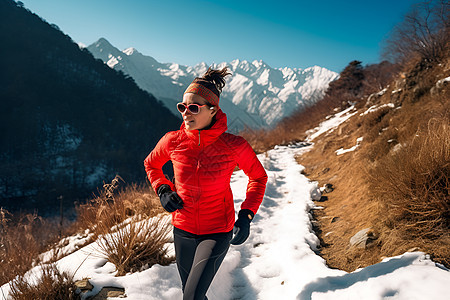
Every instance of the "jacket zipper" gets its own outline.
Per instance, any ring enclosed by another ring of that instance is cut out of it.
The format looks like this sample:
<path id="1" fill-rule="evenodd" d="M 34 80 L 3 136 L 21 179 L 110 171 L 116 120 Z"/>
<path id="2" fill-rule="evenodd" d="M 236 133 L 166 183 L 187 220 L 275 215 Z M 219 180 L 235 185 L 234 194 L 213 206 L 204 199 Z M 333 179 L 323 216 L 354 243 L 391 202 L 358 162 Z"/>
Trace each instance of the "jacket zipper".
<path id="1" fill-rule="evenodd" d="M 197 233 L 199 233 L 200 227 L 200 207 L 199 203 L 200 199 L 201 191 L 198 191 L 197 193 L 196 206 L 197 206 L 196 211 L 196 225 Z M 199 175 L 200 161 L 200 150 L 199 153 L 197 160 L 196 176 L 197 178 L 197 186 L 199 189 L 200 185 Z M 200 148 L 201 140 L 201 132 L 199 129 L 199 140 L 198 145 Z"/>

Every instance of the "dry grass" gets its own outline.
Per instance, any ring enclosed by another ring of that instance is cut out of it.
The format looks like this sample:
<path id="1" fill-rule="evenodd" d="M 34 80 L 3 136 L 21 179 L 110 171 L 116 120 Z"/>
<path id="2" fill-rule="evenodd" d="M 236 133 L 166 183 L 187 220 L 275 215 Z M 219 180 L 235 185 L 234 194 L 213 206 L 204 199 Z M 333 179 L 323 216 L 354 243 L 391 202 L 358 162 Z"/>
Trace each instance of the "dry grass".
<path id="1" fill-rule="evenodd" d="M 155 264 L 167 265 L 174 261 L 174 258 L 168 256 L 168 250 L 166 245 L 170 240 L 169 236 L 171 225 L 166 219 L 157 216 L 149 219 L 135 218 L 129 219 L 129 222 L 110 227 L 111 224 L 99 223 L 97 231 L 102 233 L 98 241 L 99 249 L 102 254 L 112 263 L 116 266 L 117 272 L 117 276 L 122 276 L 129 272 L 133 272 L 150 267 Z"/>
<path id="2" fill-rule="evenodd" d="M 107 226 L 114 227 L 120 240 L 116 241 L 116 251 L 111 247 L 115 244 L 109 244 L 104 253 L 120 253 L 120 257 L 127 255 L 132 258 L 116 264 L 119 270 L 125 269 L 129 271 L 146 264 L 150 265 L 156 263 L 166 264 L 163 232 L 166 232 L 167 226 L 156 220 L 146 222 L 139 222 L 123 227 L 118 226 L 131 217 L 136 221 L 148 219 L 164 212 L 157 197 L 148 186 L 129 185 L 115 195 L 119 180 L 117 179 L 110 184 L 106 184 L 104 189 L 98 197 L 76 207 L 78 218 L 70 227 L 62 230 L 64 236 L 60 236 L 61 228 L 51 221 L 42 218 L 35 214 L 21 214 L 13 215 L 0 207 L 0 285 L 9 282 L 17 275 L 21 276 L 35 265 L 42 263 L 38 256 L 50 248 L 54 250 L 50 262 L 61 258 L 61 252 L 57 247 L 64 247 L 63 243 L 56 243 L 59 238 L 79 232 L 85 232 L 87 228 L 93 234 L 91 239 L 85 241 L 86 244 L 91 242 L 99 236 L 103 236 L 112 231 Z M 111 254 L 111 260 L 120 261 L 116 258 Z"/>
<path id="3" fill-rule="evenodd" d="M 159 200 L 152 190 L 145 186 L 132 185 L 115 195 L 113 191 L 117 188 L 118 176 L 111 184 L 107 184 L 101 194 L 87 203 L 78 207 L 78 228 L 90 228 L 94 234 L 93 238 L 98 238 L 98 242 L 101 253 L 112 263 L 116 266 L 118 276 L 157 264 L 166 265 L 172 262 L 173 258 L 167 256 L 167 250 L 166 245 L 169 241 L 169 233 L 171 226 L 164 217 L 165 213 L 160 204 Z"/>
<path id="4" fill-rule="evenodd" d="M 12 300 L 28 300 L 32 299 L 47 300 L 77 300 L 81 298 L 76 292 L 76 287 L 72 278 L 74 277 L 65 272 L 60 272 L 55 265 L 46 265 L 41 267 L 41 273 L 35 275 L 37 279 L 33 284 L 23 276 L 17 276 L 10 284 L 11 290 L 9 295 Z"/>
<path id="5" fill-rule="evenodd" d="M 116 225 L 121 223 L 131 216 L 140 215 L 151 217 L 164 212 L 161 206 L 158 198 L 151 188 L 143 185 L 128 185 L 114 196 L 114 187 L 111 191 L 111 184 L 105 185 L 105 189 L 97 196 L 84 204 L 81 204 L 76 207 L 77 215 L 77 221 L 73 226 L 78 230 L 91 229 L 95 234 L 97 225 L 102 222 L 108 224 Z"/>
<path id="6" fill-rule="evenodd" d="M 0 207 L 0 262 L 1 266 L 0 271 L 0 285 L 8 282 L 13 279 L 15 275 L 22 275 L 35 264 L 38 263 L 38 255 L 44 251 L 48 245 L 55 241 L 58 236 L 58 228 L 49 222 L 34 214 L 19 214 L 14 216 L 4 209 Z"/>
<path id="7" fill-rule="evenodd" d="M 450 246 L 449 241 L 450 215 L 450 198 L 449 193 L 450 181 L 449 177 L 450 171 L 450 136 L 449 119 L 430 119 L 427 130 L 419 130 L 409 144 L 378 161 L 371 171 L 371 189 L 373 197 L 379 200 L 383 205 L 384 224 L 390 229 L 385 233 L 383 250 L 388 253 L 396 253 L 398 248 L 396 240 L 400 239 L 419 244 L 423 247 L 427 244 L 439 245 L 446 244 L 447 250 Z M 450 258 L 443 253 L 433 251 L 435 255 L 443 258 L 446 265 L 450 265 Z"/>

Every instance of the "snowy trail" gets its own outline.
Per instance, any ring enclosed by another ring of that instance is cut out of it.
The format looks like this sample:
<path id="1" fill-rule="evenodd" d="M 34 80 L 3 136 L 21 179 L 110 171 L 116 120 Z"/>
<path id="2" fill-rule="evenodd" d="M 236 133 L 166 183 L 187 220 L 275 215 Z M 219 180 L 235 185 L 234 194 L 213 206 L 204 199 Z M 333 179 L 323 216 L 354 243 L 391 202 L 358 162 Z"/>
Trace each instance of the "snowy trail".
<path id="1" fill-rule="evenodd" d="M 310 197 L 311 192 L 318 186 L 301 174 L 303 167 L 296 163 L 294 155 L 307 149 L 299 146 L 282 146 L 258 156 L 267 171 L 269 179 L 264 200 L 252 224 L 250 237 L 243 245 L 231 247 L 207 294 L 210 300 L 269 300 L 278 299 L 321 300 L 358 299 L 371 300 L 388 299 L 402 300 L 447 299 L 448 287 L 450 283 L 450 272 L 431 261 L 425 254 L 417 252 L 386 259 L 381 263 L 350 273 L 329 269 L 322 258 L 314 252 L 319 242 L 311 227 L 310 210 L 316 208 Z M 167 266 L 155 265 L 148 269 L 120 277 L 115 276 L 115 267 L 98 253 L 95 242 L 57 261 L 58 269 L 75 273 L 74 280 L 89 278 L 95 289 L 84 297 L 95 295 L 103 286 L 124 287 L 127 298 L 131 300 L 163 300 L 182 299 L 181 284 L 175 264 Z M 232 175 L 232 187 L 235 198 L 237 212 L 245 196 L 245 192 L 248 179 L 241 170 Z M 7 284 L 1 287 L 0 299 L 8 294 L 9 288 Z M 28 274 L 32 280 L 40 268 L 35 266 Z"/>
<path id="2" fill-rule="evenodd" d="M 233 273 L 234 281 L 232 299 L 275 299 L 281 295 L 287 299 L 294 299 L 298 293 L 298 287 L 305 285 L 313 278 L 329 273 L 322 259 L 313 252 L 319 242 L 312 230 L 308 211 L 315 206 L 310 197 L 310 191 L 317 187 L 301 174 L 303 167 L 297 164 L 294 158 L 295 152 L 304 150 L 300 148 L 277 147 L 277 149 L 268 152 L 267 156 L 263 155 L 259 156 L 268 174 L 269 179 L 264 200 L 251 226 L 251 235 L 244 245 L 232 248 L 230 252 L 239 251 L 241 259 L 239 266 Z M 236 212 L 245 196 L 246 176 L 241 172 L 233 177 L 232 186 L 236 201 Z M 242 287 L 242 282 L 246 282 L 250 286 Z M 342 272 L 332 272 L 338 275 Z"/>
<path id="3" fill-rule="evenodd" d="M 442 267 L 438 266 L 422 253 L 407 253 L 398 257 L 387 259 L 381 263 L 350 273 L 329 269 L 322 258 L 314 252 L 319 242 L 312 230 L 309 211 L 316 208 L 310 197 L 311 192 L 317 188 L 316 183 L 310 181 L 301 174 L 303 167 L 297 164 L 294 158 L 295 154 L 306 150 L 306 148 L 292 147 L 278 147 L 259 157 L 266 169 L 269 178 L 266 194 L 262 205 L 251 227 L 251 236 L 244 245 L 231 248 L 229 261 L 236 257 L 240 258 L 237 268 L 232 271 L 233 278 L 231 299 L 249 300 L 254 299 L 334 299 L 446 299 L 445 292 L 450 282 L 450 273 Z M 232 186 L 236 201 L 236 211 L 245 196 L 246 177 L 242 172 L 233 176 Z"/>

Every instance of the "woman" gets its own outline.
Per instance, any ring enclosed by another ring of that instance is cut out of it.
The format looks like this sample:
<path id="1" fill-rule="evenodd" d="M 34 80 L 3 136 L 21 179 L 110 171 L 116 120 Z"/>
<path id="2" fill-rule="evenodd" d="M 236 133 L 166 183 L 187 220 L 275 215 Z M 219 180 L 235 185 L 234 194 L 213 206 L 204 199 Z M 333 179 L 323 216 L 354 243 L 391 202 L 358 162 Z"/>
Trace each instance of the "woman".
<path id="1" fill-rule="evenodd" d="M 162 138 L 144 162 L 148 178 L 159 197 L 162 205 L 167 211 L 172 213 L 172 219 L 177 266 L 182 281 L 183 299 L 207 299 L 205 295 L 213 279 L 229 248 L 230 243 L 236 245 L 242 244 L 248 237 L 250 224 L 262 201 L 266 186 L 267 174 L 249 144 L 242 137 L 227 133 L 227 117 L 219 107 L 219 96 L 225 84 L 224 76 L 230 75 L 226 67 L 220 70 L 213 70 L 209 68 L 203 76 L 194 80 L 184 92 L 183 101 L 177 104 L 177 109 L 182 115 L 183 121 L 180 130 L 169 132 Z M 233 197 L 230 185 L 230 178 L 236 166 L 243 170 L 249 178 L 245 200 L 242 204 L 236 222 Z M 172 161 L 175 178 L 175 185 L 163 175 L 162 167 L 168 160 Z"/>

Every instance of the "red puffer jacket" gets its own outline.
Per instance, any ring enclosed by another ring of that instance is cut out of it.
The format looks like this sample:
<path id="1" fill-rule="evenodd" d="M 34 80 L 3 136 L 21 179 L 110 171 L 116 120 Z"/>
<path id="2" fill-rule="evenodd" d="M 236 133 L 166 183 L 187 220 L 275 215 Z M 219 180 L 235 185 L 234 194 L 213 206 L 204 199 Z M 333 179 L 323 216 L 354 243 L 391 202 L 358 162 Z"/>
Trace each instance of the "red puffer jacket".
<path id="1" fill-rule="evenodd" d="M 184 204 L 183 208 L 172 213 L 172 223 L 176 227 L 194 234 L 207 234 L 232 231 L 235 219 L 233 196 L 230 185 L 230 178 L 236 166 L 243 170 L 249 178 L 245 201 L 241 204 L 241 209 L 249 209 L 256 213 L 262 201 L 267 181 L 267 174 L 250 146 L 244 138 L 227 133 L 227 117 L 220 109 L 216 115 L 216 121 L 210 129 L 204 130 L 186 130 L 183 123 L 178 131 L 169 132 L 161 139 L 153 150 L 144 161 L 145 170 L 154 190 L 163 184 L 168 184 L 183 200 Z M 173 162 L 175 181 L 175 187 L 163 174 L 162 167 L 169 159 Z"/>

